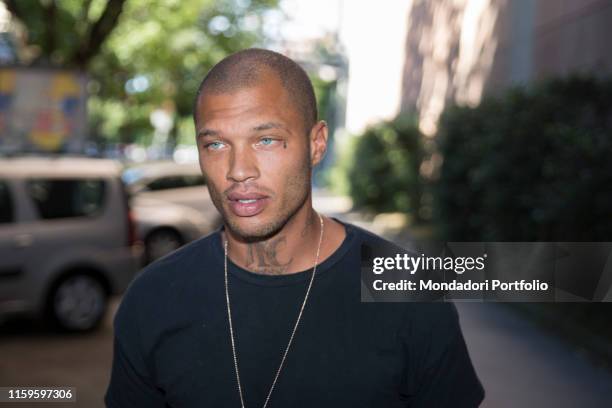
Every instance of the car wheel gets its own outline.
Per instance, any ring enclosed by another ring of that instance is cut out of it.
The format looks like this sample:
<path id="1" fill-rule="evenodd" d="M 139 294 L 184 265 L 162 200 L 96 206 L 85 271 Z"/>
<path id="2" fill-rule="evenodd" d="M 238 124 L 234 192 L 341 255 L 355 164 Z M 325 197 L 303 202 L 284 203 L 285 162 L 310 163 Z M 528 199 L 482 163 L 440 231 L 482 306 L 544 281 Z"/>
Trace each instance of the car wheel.
<path id="1" fill-rule="evenodd" d="M 183 245 L 182 239 L 176 231 L 169 229 L 161 229 L 153 232 L 149 235 L 145 241 L 146 261 L 149 263 L 154 261 L 177 249 Z"/>
<path id="2" fill-rule="evenodd" d="M 62 279 L 51 294 L 49 307 L 54 321 L 59 328 L 64 330 L 71 331 L 80 332 L 92 330 L 98 326 L 106 312 L 108 301 L 108 295 L 103 285 L 100 280 L 89 274 L 81 273 L 71 275 L 66 278 Z"/>

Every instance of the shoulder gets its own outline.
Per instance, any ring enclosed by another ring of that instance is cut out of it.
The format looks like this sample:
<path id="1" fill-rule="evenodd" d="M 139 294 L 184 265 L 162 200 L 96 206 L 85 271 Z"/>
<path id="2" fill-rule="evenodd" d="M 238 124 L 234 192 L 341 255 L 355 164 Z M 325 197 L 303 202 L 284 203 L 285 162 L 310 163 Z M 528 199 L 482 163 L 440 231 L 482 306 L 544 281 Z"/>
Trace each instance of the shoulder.
<path id="1" fill-rule="evenodd" d="M 465 347 L 458 314 L 454 304 L 449 302 L 411 302 L 404 304 L 404 316 L 399 334 L 411 358 L 421 362 L 423 367 L 447 357 L 448 353 L 453 354 L 457 353 L 462 354 Z"/>
<path id="2" fill-rule="evenodd" d="M 353 224 L 343 222 L 343 224 L 346 228 L 348 234 L 354 234 L 354 245 L 358 247 L 361 253 L 361 258 L 371 260 L 375 257 L 393 257 L 398 254 L 407 254 L 415 256 L 417 255 L 414 251 L 404 248 L 372 232 Z"/>
<path id="3" fill-rule="evenodd" d="M 168 255 L 150 264 L 140 271 L 128 287 L 124 294 L 115 320 L 121 321 L 125 315 L 135 318 L 139 315 L 149 315 L 157 310 L 163 310 L 166 304 L 181 293 L 184 289 L 190 285 L 201 271 L 202 265 L 210 265 L 214 263 L 213 239 L 218 238 L 218 231 L 194 241 L 182 247 Z"/>
<path id="4" fill-rule="evenodd" d="M 387 247 L 395 249 L 402 249 L 401 247 L 394 243 L 374 233 L 356 225 L 346 222 L 341 222 L 345 227 L 348 234 L 354 234 L 357 242 L 368 245 L 379 247 Z"/>
<path id="5" fill-rule="evenodd" d="M 184 280 L 190 279 L 200 266 L 212 263 L 216 254 L 213 249 L 214 240 L 219 238 L 218 230 L 206 236 L 198 239 L 159 259 L 145 267 L 136 277 L 128 290 L 141 290 L 143 286 L 147 288 L 158 287 L 167 287 Z"/>
<path id="6" fill-rule="evenodd" d="M 428 334 L 433 337 L 446 338 L 459 333 L 459 317 L 455 305 L 450 302 L 411 302 L 405 304 L 405 327 L 409 334 Z"/>
<path id="7" fill-rule="evenodd" d="M 410 301 L 408 302 L 403 302 L 404 321 L 409 328 L 416 331 L 430 330 L 448 330 L 452 332 L 457 330 L 458 324 L 458 316 L 457 311 L 453 303 L 436 301 L 418 302 Z M 404 248 L 374 233 L 353 224 L 343 222 L 349 233 L 355 234 L 355 242 L 360 246 L 362 254 L 362 261 L 371 261 L 375 257 L 393 257 L 398 254 L 408 254 L 412 256 L 419 256 L 414 250 Z M 403 307 L 397 307 L 398 310 Z"/>
<path id="8" fill-rule="evenodd" d="M 413 396 L 413 406 L 435 406 L 478 407 L 484 398 L 484 390 L 475 371 L 462 333 L 456 308 L 453 303 L 411 303 L 407 309 L 411 315 L 405 330 L 401 335 L 407 355 L 408 373 L 406 380 L 406 393 Z"/>

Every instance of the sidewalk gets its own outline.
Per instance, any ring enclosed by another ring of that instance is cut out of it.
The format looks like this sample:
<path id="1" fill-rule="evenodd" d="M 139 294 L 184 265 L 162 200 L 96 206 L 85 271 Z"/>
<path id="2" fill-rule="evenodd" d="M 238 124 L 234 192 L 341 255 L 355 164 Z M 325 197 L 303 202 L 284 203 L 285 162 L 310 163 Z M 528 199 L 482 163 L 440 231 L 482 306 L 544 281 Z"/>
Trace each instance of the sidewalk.
<path id="1" fill-rule="evenodd" d="M 604 408 L 612 406 L 612 374 L 604 369 L 595 367 L 582 355 L 560 339 L 553 336 L 526 320 L 506 305 L 493 303 L 456 303 L 465 339 L 477 372 L 486 391 L 486 397 L 482 407 L 487 408 L 521 407 L 556 408 L 563 408 L 567 407 Z"/>
<path id="2" fill-rule="evenodd" d="M 612 373 L 603 368 L 597 367 L 575 348 L 529 321 L 507 305 L 494 303 L 481 303 L 464 302 L 456 303 L 464 335 L 473 363 L 486 392 L 482 408 L 549 408 L 607 408 L 612 407 Z M 333 206 L 328 206 L 325 213 L 385 236 L 388 231 L 382 223 L 370 222 L 354 212 L 333 211 Z M 325 196 L 323 201 L 329 204 L 333 202 L 333 196 Z"/>

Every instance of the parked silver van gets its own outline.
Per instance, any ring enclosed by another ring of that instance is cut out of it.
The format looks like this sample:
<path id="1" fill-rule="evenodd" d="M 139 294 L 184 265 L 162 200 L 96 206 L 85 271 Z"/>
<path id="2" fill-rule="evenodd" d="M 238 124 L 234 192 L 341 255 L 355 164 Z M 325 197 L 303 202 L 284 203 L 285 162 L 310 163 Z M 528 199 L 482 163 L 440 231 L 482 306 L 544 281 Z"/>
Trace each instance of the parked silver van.
<path id="1" fill-rule="evenodd" d="M 97 327 L 104 316 L 110 296 L 122 293 L 138 271 L 142 254 L 142 246 L 136 240 L 135 227 L 129 207 L 128 198 L 121 180 L 121 165 L 109 160 L 64 157 L 50 158 L 33 158 L 0 158 L 0 318 L 15 314 L 24 314 L 32 316 L 47 316 L 60 327 L 72 331 L 86 331 Z"/>
<path id="2" fill-rule="evenodd" d="M 122 178 L 131 197 L 138 235 L 145 245 L 145 257 L 147 264 L 175 250 L 185 244 L 212 232 L 221 225 L 221 218 L 211 199 L 203 176 L 197 163 L 152 162 L 132 166 L 124 170 Z"/>

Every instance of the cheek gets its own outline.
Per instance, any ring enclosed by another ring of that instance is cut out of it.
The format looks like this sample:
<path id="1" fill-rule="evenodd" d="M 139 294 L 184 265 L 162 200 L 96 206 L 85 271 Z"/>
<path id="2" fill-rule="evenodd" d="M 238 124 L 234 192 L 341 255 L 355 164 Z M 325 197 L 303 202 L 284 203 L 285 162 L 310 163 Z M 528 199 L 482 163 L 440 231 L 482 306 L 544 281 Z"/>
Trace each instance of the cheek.
<path id="1" fill-rule="evenodd" d="M 207 181 L 207 188 L 212 202 L 217 209 L 221 214 L 225 213 L 223 206 L 223 197 L 222 193 L 223 189 L 211 181 Z"/>
<path id="2" fill-rule="evenodd" d="M 310 159 L 305 157 L 303 153 L 297 154 L 297 152 L 290 152 L 287 150 L 282 150 L 272 155 L 265 155 L 258 159 L 258 165 L 263 174 L 267 175 L 267 179 L 279 179 L 284 180 L 290 177 L 294 177 L 303 171 L 304 161 Z"/>
<path id="3" fill-rule="evenodd" d="M 303 190 L 309 188 L 309 176 L 310 172 L 309 157 L 303 154 L 299 156 L 295 155 L 288 156 L 274 160 L 269 160 L 261 164 L 265 167 L 265 171 L 261 174 L 267 174 L 266 179 L 271 183 L 268 185 L 274 185 L 278 192 L 287 196 L 292 196 L 301 195 Z"/>
<path id="4" fill-rule="evenodd" d="M 225 178 L 225 166 L 223 161 L 218 158 L 208 156 L 204 158 L 205 157 L 200 156 L 200 169 L 203 175 L 207 182 L 218 183 Z"/>
<path id="5" fill-rule="evenodd" d="M 200 168 L 205 180 L 208 189 L 212 198 L 214 202 L 216 199 L 224 189 L 223 183 L 225 179 L 222 173 L 222 169 L 218 166 L 208 165 L 201 165 Z"/>

